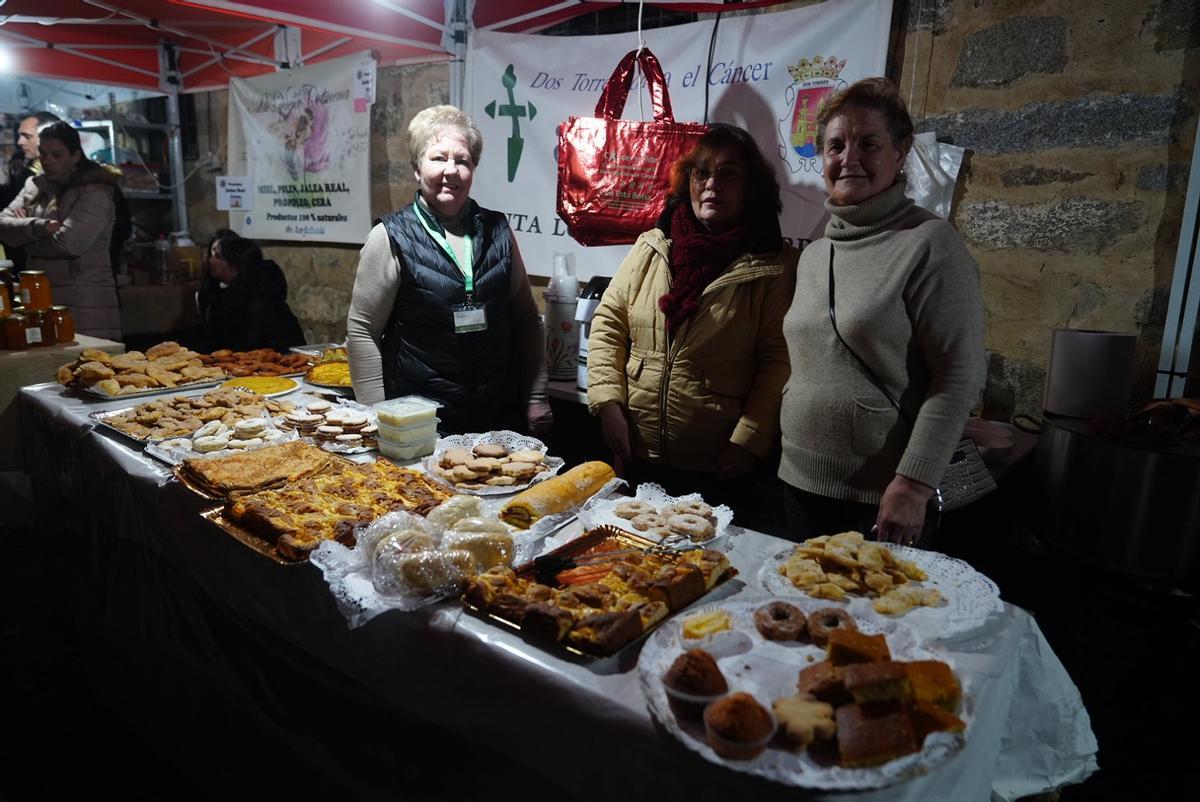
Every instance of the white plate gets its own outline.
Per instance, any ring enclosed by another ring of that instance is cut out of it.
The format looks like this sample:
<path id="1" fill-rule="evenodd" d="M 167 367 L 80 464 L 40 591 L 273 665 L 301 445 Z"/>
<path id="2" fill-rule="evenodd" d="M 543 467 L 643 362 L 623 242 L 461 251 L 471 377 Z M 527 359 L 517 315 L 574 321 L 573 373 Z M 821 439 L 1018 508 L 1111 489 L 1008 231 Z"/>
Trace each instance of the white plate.
<path id="1" fill-rule="evenodd" d="M 902 660 L 939 659 L 951 665 L 963 687 L 963 707 L 957 714 L 968 724 L 966 733 L 935 733 L 928 736 L 921 751 L 872 768 L 850 769 L 818 763 L 806 752 L 796 753 L 776 738 L 761 755 L 749 760 L 728 760 L 717 755 L 706 743 L 703 724 L 679 719 L 671 709 L 661 679 L 675 659 L 687 648 L 709 648 L 733 692 L 746 691 L 768 709 L 775 700 L 794 695 L 799 671 L 826 658 L 824 650 L 806 642 L 781 643 L 764 640 L 753 624 L 753 611 L 775 599 L 759 594 L 741 594 L 726 601 L 691 609 L 664 624 L 647 639 L 638 660 L 639 678 L 651 712 L 677 739 L 709 761 L 739 771 L 789 785 L 830 790 L 859 790 L 885 786 L 925 773 L 945 762 L 962 748 L 970 731 L 973 709 L 970 678 L 963 675 L 947 656 L 922 644 L 912 630 L 899 622 L 858 621 L 861 631 L 886 635 L 893 658 Z M 736 637 L 718 635 L 722 640 L 703 645 L 681 637 L 682 622 L 696 614 L 720 608 L 730 613 Z M 797 600 L 796 605 L 806 612 L 829 605 L 821 600 L 811 599 L 812 605 Z"/>
<path id="2" fill-rule="evenodd" d="M 993 581 L 963 561 L 932 551 L 884 543 L 898 558 L 911 561 L 926 573 L 928 579 L 916 585 L 936 588 L 947 601 L 942 607 L 917 607 L 900 616 L 889 616 L 878 613 L 871 606 L 873 598 L 848 595 L 844 602 L 814 599 L 777 571 L 793 552 L 794 547 L 781 550 L 765 561 L 759 573 L 759 583 L 769 592 L 792 601 L 796 599 L 811 599 L 821 605 L 846 609 L 858 620 L 881 622 L 898 620 L 917 631 L 923 638 L 948 638 L 962 635 L 983 626 L 992 615 L 1003 610 L 998 587 Z"/>
<path id="3" fill-rule="evenodd" d="M 565 464 L 563 458 L 546 456 L 547 446 L 538 439 L 507 430 L 482 433 L 472 433 L 442 437 L 436 443 L 434 453 L 423 460 L 422 467 L 431 477 L 462 494 L 484 496 L 509 494 L 521 491 L 556 474 Z M 450 449 L 465 449 L 469 451 L 481 444 L 501 444 L 511 452 L 521 450 L 539 451 L 544 455 L 543 462 L 547 469 L 538 473 L 528 482 L 505 486 L 474 488 L 460 487 L 445 479 L 437 471 L 442 453 Z"/>
<path id="4" fill-rule="evenodd" d="M 245 389 L 267 398 L 272 398 L 288 394 L 294 392 L 300 388 L 299 382 L 294 379 L 282 377 L 242 377 L 226 380 L 219 385 L 223 389 Z M 262 393 L 250 387 L 244 387 L 238 383 L 246 379 L 254 379 L 257 378 L 275 378 L 284 380 L 290 382 L 290 386 L 284 389 L 269 393 Z"/>

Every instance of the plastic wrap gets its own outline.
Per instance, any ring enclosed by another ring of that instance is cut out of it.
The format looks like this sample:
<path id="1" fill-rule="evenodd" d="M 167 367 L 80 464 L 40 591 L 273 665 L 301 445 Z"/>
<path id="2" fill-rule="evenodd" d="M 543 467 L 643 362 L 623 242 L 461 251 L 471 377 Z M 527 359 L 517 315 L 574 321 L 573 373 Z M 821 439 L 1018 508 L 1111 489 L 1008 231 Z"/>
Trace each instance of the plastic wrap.
<path id="1" fill-rule="evenodd" d="M 601 493 L 588 500 L 580 510 L 579 517 L 586 529 L 605 524 L 612 525 L 658 541 L 665 540 L 701 543 L 706 547 L 725 548 L 726 537 L 731 536 L 731 527 L 734 515 L 733 511 L 725 505 L 710 507 L 715 521 L 712 538 L 689 538 L 672 532 L 671 536 L 656 530 L 662 527 L 642 528 L 640 524 L 617 514 L 617 508 L 632 500 L 627 497 L 613 496 Z M 680 496 L 671 496 L 659 485 L 648 482 L 640 484 L 632 501 L 644 502 L 659 511 L 668 505 L 692 502 L 705 503 L 699 492 Z"/>
<path id="2" fill-rule="evenodd" d="M 554 476 L 564 465 L 563 458 L 547 456 L 547 446 L 541 440 L 507 430 L 482 433 L 472 433 L 442 437 L 436 443 L 433 454 L 423 461 L 423 467 L 428 474 L 461 493 L 483 496 L 508 495 L 525 489 L 532 485 Z M 510 454 L 519 451 L 535 451 L 541 453 L 544 469 L 536 473 L 528 481 L 500 486 L 474 486 L 455 482 L 441 473 L 439 463 L 443 454 L 452 449 L 471 451 L 481 445 L 502 445 Z"/>

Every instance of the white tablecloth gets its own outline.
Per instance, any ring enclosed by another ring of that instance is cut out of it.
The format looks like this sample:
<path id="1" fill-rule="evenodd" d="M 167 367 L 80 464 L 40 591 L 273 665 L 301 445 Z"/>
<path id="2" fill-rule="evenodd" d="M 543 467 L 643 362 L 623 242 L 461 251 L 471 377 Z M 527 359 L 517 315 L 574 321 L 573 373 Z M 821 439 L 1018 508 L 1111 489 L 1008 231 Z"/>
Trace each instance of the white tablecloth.
<path id="1" fill-rule="evenodd" d="M 357 629 L 348 629 L 317 569 L 307 564 L 280 566 L 252 552 L 197 514 L 210 505 L 175 482 L 166 467 L 143 455 L 135 443 L 112 432 L 93 430 L 88 412 L 129 406 L 131 401 L 98 402 L 64 396 L 56 385 L 36 385 L 21 392 L 28 423 L 45 445 L 32 451 L 34 479 L 76 517 L 96 511 L 92 525 L 109 537 L 134 541 L 183 574 L 230 615 L 277 636 L 328 668 L 399 707 L 511 756 L 585 799 L 677 798 L 846 799 L 847 795 L 806 793 L 713 766 L 682 746 L 652 720 L 638 683 L 635 650 L 627 650 L 619 662 L 574 659 L 528 644 L 518 635 L 465 613 L 457 603 L 447 602 L 412 613 L 386 613 Z M 1097 745 L 1078 692 L 1029 613 L 1007 604 L 1002 613 L 972 635 L 943 645 L 978 688 L 975 719 L 964 751 L 937 771 L 897 786 L 851 796 L 856 800 L 963 800 L 1010 799 L 1080 781 L 1096 770 Z M 746 531 L 733 539 L 729 556 L 750 591 L 764 559 L 787 544 L 769 536 Z M 586 748 L 587 764 L 613 770 L 581 771 L 581 746 Z"/>

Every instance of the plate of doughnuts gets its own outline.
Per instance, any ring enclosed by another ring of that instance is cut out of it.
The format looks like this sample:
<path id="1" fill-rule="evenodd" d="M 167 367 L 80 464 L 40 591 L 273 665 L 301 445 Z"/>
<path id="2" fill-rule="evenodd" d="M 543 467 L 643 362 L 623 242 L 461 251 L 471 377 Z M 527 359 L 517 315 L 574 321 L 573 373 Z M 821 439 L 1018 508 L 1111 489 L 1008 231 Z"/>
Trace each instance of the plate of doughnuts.
<path id="1" fill-rule="evenodd" d="M 580 520 L 589 528 L 606 524 L 618 527 L 658 541 L 666 539 L 679 540 L 683 539 L 706 546 L 725 535 L 733 519 L 733 511 L 725 505 L 711 506 L 697 493 L 677 497 L 668 495 L 664 489 L 653 483 L 642 483 L 633 498 L 624 497 L 594 498 L 584 505 L 579 514 Z"/>
<path id="2" fill-rule="evenodd" d="M 483 433 L 454 435 L 439 439 L 432 454 L 423 463 L 426 473 L 455 488 L 456 492 L 475 495 L 501 495 L 521 491 L 533 484 L 555 475 L 564 465 L 564 459 L 547 455 L 547 446 L 537 439 L 506 430 Z"/>

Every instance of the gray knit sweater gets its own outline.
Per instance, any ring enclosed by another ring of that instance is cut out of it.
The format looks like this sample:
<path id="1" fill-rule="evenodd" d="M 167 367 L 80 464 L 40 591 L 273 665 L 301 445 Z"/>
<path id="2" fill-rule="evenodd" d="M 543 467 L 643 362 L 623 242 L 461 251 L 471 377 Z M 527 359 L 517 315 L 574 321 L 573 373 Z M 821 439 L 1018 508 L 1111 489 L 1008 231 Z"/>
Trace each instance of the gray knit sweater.
<path id="1" fill-rule="evenodd" d="M 832 217 L 826 228 L 826 237 L 809 245 L 800 256 L 794 299 L 783 323 L 791 361 L 791 377 L 785 389 L 781 413 L 783 452 L 779 476 L 791 486 L 832 498 L 875 504 L 896 473 L 930 486 L 938 485 L 984 382 L 983 311 L 978 267 L 951 224 L 914 205 L 904 194 L 903 180 L 855 207 L 825 204 Z M 913 426 L 901 418 L 834 334 L 829 312 L 829 267 L 833 255 L 837 327 L 844 338 L 900 402 Z"/>

